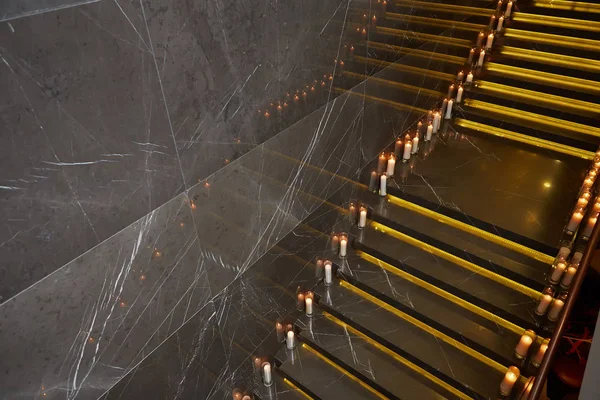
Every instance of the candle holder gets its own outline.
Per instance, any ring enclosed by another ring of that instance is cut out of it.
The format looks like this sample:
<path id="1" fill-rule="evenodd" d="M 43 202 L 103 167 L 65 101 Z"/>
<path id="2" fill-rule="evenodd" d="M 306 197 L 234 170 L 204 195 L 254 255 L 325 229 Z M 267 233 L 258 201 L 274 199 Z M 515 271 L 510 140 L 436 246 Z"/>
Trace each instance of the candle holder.
<path id="1" fill-rule="evenodd" d="M 532 330 L 526 330 L 522 335 L 520 339 L 515 348 L 515 352 L 514 354 L 517 359 L 522 360 L 526 358 L 532 345 L 535 341 L 537 337 L 536 333 Z"/>
<path id="2" fill-rule="evenodd" d="M 363 229 L 366 225 L 368 212 L 367 208 L 361 205 L 359 213 L 358 227 L 359 229 Z"/>
<path id="3" fill-rule="evenodd" d="M 587 219 L 585 226 L 583 230 L 582 235 L 584 239 L 589 240 L 589 239 L 591 235 L 598 218 L 598 212 L 592 212 Z"/>
<path id="4" fill-rule="evenodd" d="M 271 364 L 268 362 L 264 362 L 261 367 L 262 372 L 262 376 L 263 382 L 266 387 L 270 387 L 271 386 L 273 382 L 272 375 Z"/>
<path id="5" fill-rule="evenodd" d="M 548 278 L 548 282 L 553 285 L 555 285 L 561 281 L 563 275 L 567 269 L 567 264 L 566 260 L 560 260 L 557 262 L 553 263 Z"/>
<path id="6" fill-rule="evenodd" d="M 544 316 L 548 310 L 549 307 L 553 300 L 553 297 L 555 293 L 555 289 L 548 285 L 542 292 L 542 294 L 538 300 L 534 313 L 540 316 Z"/>
<path id="7" fill-rule="evenodd" d="M 520 370 L 515 366 L 510 366 L 507 370 L 501 383 L 500 384 L 500 393 L 504 396 L 509 396 L 511 393 L 515 384 L 518 380 L 520 376 Z"/>
<path id="8" fill-rule="evenodd" d="M 575 233 L 579 227 L 584 216 L 585 212 L 585 210 L 578 208 L 572 215 L 565 228 L 565 231 L 571 235 Z"/>
<path id="9" fill-rule="evenodd" d="M 549 339 L 546 339 L 541 343 L 531 361 L 532 367 L 533 365 L 536 369 L 540 366 L 542 362 L 548 347 Z"/>
<path id="10" fill-rule="evenodd" d="M 568 296 L 568 292 L 561 292 L 554 300 L 551 305 L 548 313 L 547 317 L 550 322 L 555 322 L 558 318 L 562 312 L 565 303 Z"/>

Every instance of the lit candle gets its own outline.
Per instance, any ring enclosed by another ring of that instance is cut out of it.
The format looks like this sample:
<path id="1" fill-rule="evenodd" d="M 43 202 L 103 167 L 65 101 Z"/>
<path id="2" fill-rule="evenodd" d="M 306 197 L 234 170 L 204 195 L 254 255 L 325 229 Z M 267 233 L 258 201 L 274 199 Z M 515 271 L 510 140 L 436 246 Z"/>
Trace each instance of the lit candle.
<path id="1" fill-rule="evenodd" d="M 458 89 L 457 91 L 456 102 L 459 103 L 462 101 L 463 92 L 464 90 L 462 84 Z"/>
<path id="2" fill-rule="evenodd" d="M 430 123 L 427 128 L 425 140 L 428 141 L 430 141 L 432 137 L 433 131 L 433 125 L 434 124 Z"/>
<path id="3" fill-rule="evenodd" d="M 444 98 L 442 102 L 441 113 L 440 111 L 441 115 L 444 115 L 447 107 L 448 99 L 446 98 Z"/>
<path id="4" fill-rule="evenodd" d="M 482 44 L 485 36 L 483 32 L 480 32 L 477 38 L 476 45 L 476 47 L 481 47 Z"/>
<path id="5" fill-rule="evenodd" d="M 327 260 L 324 263 L 324 272 L 325 270 L 324 277 L 324 282 L 325 286 L 330 286 L 333 284 L 332 275 L 332 265 L 331 261 Z"/>
<path id="6" fill-rule="evenodd" d="M 591 193 L 589 191 L 585 190 L 580 196 L 585 198 L 589 201 L 591 198 Z"/>
<path id="7" fill-rule="evenodd" d="M 385 174 L 382 174 L 380 178 L 380 186 L 379 195 L 382 196 L 382 197 L 387 195 L 387 178 Z"/>
<path id="8" fill-rule="evenodd" d="M 491 30 L 493 27 L 495 23 L 496 17 L 497 16 L 493 15 L 490 18 L 490 20 L 488 26 L 488 30 Z"/>
<path id="9" fill-rule="evenodd" d="M 387 163 L 387 167 L 386 174 L 391 177 L 392 176 L 394 175 L 396 160 L 394 156 L 390 156 Z"/>
<path id="10" fill-rule="evenodd" d="M 464 78 L 464 72 L 461 70 L 457 75 L 457 80 L 458 82 L 462 82 Z"/>
<path id="11" fill-rule="evenodd" d="M 567 267 L 565 263 L 564 262 L 560 262 L 558 263 L 557 263 L 553 270 L 549 280 L 551 283 L 555 284 L 559 282 L 561 278 Z"/>
<path id="12" fill-rule="evenodd" d="M 556 321 L 558 318 L 561 312 L 564 305 L 564 301 L 560 299 L 555 299 L 552 304 L 548 313 L 548 320 L 552 321 Z"/>
<path id="13" fill-rule="evenodd" d="M 358 228 L 363 228 L 366 226 L 367 214 L 367 210 L 363 208 L 361 208 L 359 218 Z"/>
<path id="14" fill-rule="evenodd" d="M 503 0 L 499 0 L 497 4 L 497 8 L 496 13 L 498 13 L 502 7 L 503 3 Z"/>
<path id="15" fill-rule="evenodd" d="M 241 400 L 252 400 L 250 396 L 248 395 L 244 395 Z"/>
<path id="16" fill-rule="evenodd" d="M 504 18 L 502 15 L 498 20 L 497 30 L 495 31 L 500 32 L 501 32 L 503 26 Z"/>
<path id="17" fill-rule="evenodd" d="M 544 315 L 546 312 L 553 298 L 550 294 L 544 294 L 540 299 L 535 311 L 537 315 Z"/>
<path id="18" fill-rule="evenodd" d="M 310 317 L 311 316 L 313 315 L 313 302 L 312 298 L 306 298 L 305 301 L 305 311 L 306 315 Z"/>
<path id="19" fill-rule="evenodd" d="M 472 48 L 469 53 L 467 64 L 470 65 L 472 64 L 474 59 L 475 53 L 475 48 Z"/>
<path id="20" fill-rule="evenodd" d="M 375 191 L 377 188 L 377 183 L 378 175 L 376 171 L 372 171 L 371 176 L 370 174 L 369 190 L 371 191 Z"/>
<path id="21" fill-rule="evenodd" d="M 347 239 L 344 238 L 340 240 L 340 243 L 339 256 L 343 258 L 344 257 L 346 257 L 347 253 Z"/>
<path id="22" fill-rule="evenodd" d="M 564 275 L 560 284 L 563 288 L 568 288 L 570 285 L 577 271 L 577 268 L 573 266 L 570 266 L 566 271 Z"/>
<path id="23" fill-rule="evenodd" d="M 486 45 L 486 49 L 491 49 L 492 47 L 493 42 L 494 38 L 494 34 L 492 33 L 490 33 L 487 38 Z"/>
<path id="24" fill-rule="evenodd" d="M 503 379 L 500 385 L 500 391 L 503 396 L 509 396 L 514 386 L 520 375 L 520 371 L 517 367 L 511 366 L 507 370 Z"/>
<path id="25" fill-rule="evenodd" d="M 295 334 L 293 330 L 291 330 L 287 332 L 286 345 L 287 349 L 293 349 L 295 346 Z"/>
<path id="26" fill-rule="evenodd" d="M 411 154 L 415 154 L 419 151 L 418 150 L 419 141 L 418 132 L 413 139 L 412 143 L 412 147 Z"/>
<path id="27" fill-rule="evenodd" d="M 419 120 L 417 126 L 417 133 L 421 133 L 423 128 L 423 122 Z"/>
<path id="28" fill-rule="evenodd" d="M 433 131 L 435 134 L 439 130 L 441 122 L 441 116 L 439 112 L 437 110 L 434 114 L 433 123 Z"/>
<path id="29" fill-rule="evenodd" d="M 583 218 L 583 213 L 580 211 L 575 211 L 577 212 L 573 213 L 571 218 L 568 224 L 567 225 L 566 229 L 571 232 L 575 232 L 580 224 Z"/>
<path id="30" fill-rule="evenodd" d="M 410 158 L 412 147 L 410 140 L 408 142 L 407 140 L 404 147 L 403 158 L 403 159 L 405 162 L 409 160 Z"/>
<path id="31" fill-rule="evenodd" d="M 349 218 L 352 223 L 353 223 L 356 221 L 357 215 L 357 211 L 355 206 L 352 202 L 349 207 Z"/>
<path id="32" fill-rule="evenodd" d="M 284 338 L 284 329 L 283 325 L 279 322 L 276 322 L 276 335 L 277 339 L 279 342 L 283 342 Z"/>
<path id="33" fill-rule="evenodd" d="M 534 338 L 530 335 L 528 331 L 521 336 L 521 337 L 518 343 L 515 348 L 515 356 L 519 359 L 521 359 L 526 358 L 532 343 L 533 343 Z"/>
<path id="34" fill-rule="evenodd" d="M 454 83 L 453 85 L 452 83 L 449 87 L 447 96 L 448 98 L 452 98 L 453 96 L 454 91 L 455 87 Z"/>
<path id="35" fill-rule="evenodd" d="M 571 264 L 578 265 L 579 265 L 580 262 L 583 256 L 583 253 L 580 251 L 576 251 L 571 259 Z"/>
<path id="36" fill-rule="evenodd" d="M 577 202 L 576 208 L 580 208 L 584 209 L 587 205 L 588 204 L 588 200 L 586 198 L 582 197 L 580 197 Z M 596 204 L 599 204 L 600 207 L 600 203 L 595 203 L 594 208 Z"/>
<path id="37" fill-rule="evenodd" d="M 304 307 L 305 297 L 303 293 L 298 293 L 297 298 L 297 309 L 299 310 L 303 310 Z"/>
<path id="38" fill-rule="evenodd" d="M 595 215 L 588 218 L 587 223 L 583 232 L 583 236 L 588 237 L 590 237 L 592 233 L 592 231 L 596 223 L 597 219 L 597 215 Z"/>
<path id="39" fill-rule="evenodd" d="M 402 153 L 402 145 L 403 143 L 401 139 L 399 138 L 398 138 L 395 143 L 395 146 L 394 153 L 396 157 L 401 157 Z"/>
<path id="40" fill-rule="evenodd" d="M 469 84 L 473 82 L 473 80 L 474 76 L 472 72 L 469 72 L 467 76 L 466 82 L 469 83 Z"/>
<path id="41" fill-rule="evenodd" d="M 569 255 L 571 251 L 570 247 L 562 246 L 559 250 L 557 257 L 557 259 L 566 259 Z"/>
<path id="42" fill-rule="evenodd" d="M 506 18 L 510 17 L 513 5 L 513 2 L 511 1 L 509 1 L 507 5 L 506 11 L 505 12 L 505 16 Z"/>
<path id="43" fill-rule="evenodd" d="M 378 160 L 377 173 L 380 174 L 384 171 L 387 160 L 387 159 L 384 153 L 383 153 L 379 156 Z"/>
<path id="44" fill-rule="evenodd" d="M 591 177 L 587 177 L 584 181 L 583 183 L 583 187 L 585 188 L 589 188 L 593 185 L 594 181 Z"/>
<path id="45" fill-rule="evenodd" d="M 548 347 L 548 344 L 544 343 L 542 344 L 541 344 L 532 361 L 533 366 L 538 367 L 540 366 L 543 359 L 546 351 Z"/>
<path id="46" fill-rule="evenodd" d="M 448 102 L 448 103 L 445 115 L 445 119 L 450 119 L 452 116 L 452 109 L 454 101 L 451 98 Z"/>
<path id="47" fill-rule="evenodd" d="M 266 362 L 265 362 L 262 369 L 263 375 L 263 382 L 266 387 L 270 387 L 272 384 L 272 376 L 271 367 L 270 363 Z"/>
<path id="48" fill-rule="evenodd" d="M 485 50 L 481 50 L 481 51 L 479 55 L 478 63 L 478 67 L 482 67 L 484 62 L 485 54 Z"/>

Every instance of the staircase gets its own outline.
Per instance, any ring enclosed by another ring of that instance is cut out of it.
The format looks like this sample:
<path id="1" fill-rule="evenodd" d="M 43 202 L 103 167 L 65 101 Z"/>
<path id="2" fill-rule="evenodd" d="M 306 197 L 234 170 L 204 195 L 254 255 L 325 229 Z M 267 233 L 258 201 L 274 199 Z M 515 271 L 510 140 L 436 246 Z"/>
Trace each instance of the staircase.
<path id="1" fill-rule="evenodd" d="M 415 124 L 396 134 L 398 138 L 352 182 L 319 170 L 316 177 L 338 181 L 341 189 L 307 218 L 301 226 L 278 244 L 284 254 L 293 254 L 293 265 L 309 265 L 309 284 L 285 295 L 298 299 L 298 310 L 285 320 L 267 321 L 275 328 L 272 340 L 280 343 L 278 352 L 264 356 L 272 368 L 266 378 L 258 362 L 254 395 L 261 399 L 528 399 L 537 376 L 551 337 L 589 238 L 597 212 L 594 208 L 595 167 L 593 163 L 600 140 L 600 74 L 600 4 L 559 0 L 491 3 L 483 0 L 435 1 L 390 0 L 352 9 L 347 22 L 348 38 L 342 57 L 338 58 L 331 91 L 364 98 L 366 105 L 380 103 L 404 115 L 415 114 Z M 570 223 L 578 197 L 582 221 L 579 230 Z M 418 151 L 402 162 L 406 144 L 415 145 L 414 136 L 419 136 Z M 281 163 L 301 163 L 278 153 L 269 155 Z M 427 127 L 431 123 L 436 132 L 427 140 Z M 494 34 L 492 46 L 486 50 L 488 34 Z M 395 165 L 388 171 L 390 155 L 395 153 Z M 272 170 L 271 180 L 286 182 Z M 435 112 L 441 115 L 440 127 L 435 126 Z M 354 88 L 369 77 L 359 91 Z M 487 52 L 478 66 L 482 49 Z M 452 112 L 445 116 L 452 99 Z"/>

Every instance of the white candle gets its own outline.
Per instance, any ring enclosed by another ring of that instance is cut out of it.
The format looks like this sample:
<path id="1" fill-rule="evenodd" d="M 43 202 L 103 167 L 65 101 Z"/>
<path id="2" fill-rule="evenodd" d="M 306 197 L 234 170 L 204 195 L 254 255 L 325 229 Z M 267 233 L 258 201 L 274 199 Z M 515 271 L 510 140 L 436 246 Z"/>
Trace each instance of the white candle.
<path id="1" fill-rule="evenodd" d="M 358 226 L 360 228 L 364 228 L 366 225 L 367 216 L 367 212 L 366 209 L 361 209 L 359 217 L 359 221 Z"/>
<path id="2" fill-rule="evenodd" d="M 262 370 L 263 372 L 263 381 L 264 385 L 268 387 L 272 385 L 272 377 L 271 366 L 269 362 L 264 363 Z"/>
<path id="3" fill-rule="evenodd" d="M 553 321 L 557 320 L 561 312 L 564 305 L 564 301 L 560 299 L 555 299 L 548 313 L 548 320 Z"/>
<path id="4" fill-rule="evenodd" d="M 575 232 L 580 224 L 583 218 L 583 213 L 580 211 L 575 211 L 577 212 L 573 213 L 571 218 L 568 224 L 567 225 L 566 229 L 571 232 Z"/>
<path id="5" fill-rule="evenodd" d="M 433 125 L 434 124 L 430 123 L 427 128 L 425 140 L 428 141 L 430 141 L 432 137 L 433 131 Z"/>
<path id="6" fill-rule="evenodd" d="M 453 96 L 454 91 L 455 87 L 454 83 L 453 85 L 452 83 L 449 87 L 447 95 L 448 98 L 452 98 Z"/>
<path id="7" fill-rule="evenodd" d="M 387 179 L 386 175 L 381 175 L 380 180 L 380 188 L 379 195 L 382 196 L 386 196 L 387 194 Z"/>
<path id="8" fill-rule="evenodd" d="M 541 298 L 536 308 L 535 312 L 539 315 L 544 315 L 546 312 L 553 298 L 552 296 L 548 294 L 544 294 Z"/>
<path id="9" fill-rule="evenodd" d="M 295 334 L 293 330 L 291 330 L 287 332 L 286 345 L 287 349 L 293 349 L 295 346 Z"/>
<path id="10" fill-rule="evenodd" d="M 303 293 L 298 293 L 297 296 L 297 308 L 298 310 L 302 310 L 304 306 L 305 297 Z"/>
<path id="11" fill-rule="evenodd" d="M 441 122 L 441 116 L 439 112 L 437 110 L 434 114 L 433 123 L 433 131 L 435 134 L 439 130 Z"/>
<path id="12" fill-rule="evenodd" d="M 560 284 L 562 287 L 567 288 L 569 287 L 578 269 L 573 266 L 570 266 L 566 271 L 564 275 Z"/>
<path id="13" fill-rule="evenodd" d="M 284 330 L 283 326 L 280 322 L 276 322 L 276 335 L 277 339 L 279 342 L 283 342 L 284 338 L 284 334 L 283 330 Z"/>
<path id="14" fill-rule="evenodd" d="M 244 395 L 241 400 L 252 400 L 250 396 L 248 395 Z"/>
<path id="15" fill-rule="evenodd" d="M 479 55 L 478 63 L 478 67 L 482 67 L 484 62 L 485 54 L 485 50 L 481 50 L 480 54 Z"/>
<path id="16" fill-rule="evenodd" d="M 347 239 L 344 238 L 340 240 L 340 244 L 339 255 L 341 257 L 346 257 L 347 253 Z"/>
<path id="17" fill-rule="evenodd" d="M 585 188 L 589 188 L 593 185 L 594 181 L 591 177 L 587 177 L 584 181 L 583 183 L 583 187 Z"/>
<path id="18" fill-rule="evenodd" d="M 577 202 L 576 208 L 582 208 L 582 209 L 586 207 L 588 203 L 588 201 L 586 198 L 582 197 L 580 197 Z M 595 208 L 596 204 L 598 204 L 600 209 L 600 203 L 595 203 L 594 206 Z"/>
<path id="19" fill-rule="evenodd" d="M 448 102 L 448 103 L 445 115 L 445 119 L 450 119 L 452 116 L 452 109 L 454 101 L 451 98 Z"/>
<path id="20" fill-rule="evenodd" d="M 569 255 L 571 251 L 570 247 L 562 246 L 559 250 L 557 257 L 559 259 L 566 259 Z"/>
<path id="21" fill-rule="evenodd" d="M 587 223 L 583 232 L 583 236 L 588 237 L 590 237 L 592 233 L 592 231 L 596 223 L 597 219 L 597 215 L 588 218 Z"/>
<path id="22" fill-rule="evenodd" d="M 466 81 L 468 83 L 472 83 L 473 81 L 474 76 L 472 72 L 469 72 L 467 76 Z"/>
<path id="23" fill-rule="evenodd" d="M 504 19 L 505 18 L 501 16 L 498 20 L 497 32 L 501 32 L 503 25 Z"/>
<path id="24" fill-rule="evenodd" d="M 396 157 L 401 157 L 402 147 L 403 142 L 402 141 L 399 137 L 395 142 L 395 146 L 394 153 Z"/>
<path id="25" fill-rule="evenodd" d="M 548 347 L 548 344 L 544 343 L 542 344 L 541 344 L 532 361 L 532 363 L 535 367 L 539 367 L 544 357 L 546 351 Z"/>
<path id="26" fill-rule="evenodd" d="M 511 366 L 507 371 L 500 385 L 500 391 L 503 396 L 509 396 L 514 386 L 520 375 L 520 371 L 517 367 Z"/>
<path id="27" fill-rule="evenodd" d="M 384 171 L 387 159 L 384 153 L 383 153 L 379 156 L 378 160 L 377 173 L 381 174 Z"/>
<path id="28" fill-rule="evenodd" d="M 459 103 L 462 101 L 463 91 L 464 91 L 463 86 L 459 86 L 458 90 L 457 91 L 456 102 Z"/>
<path id="29" fill-rule="evenodd" d="M 330 286 L 333 284 L 332 275 L 332 265 L 330 261 L 325 261 L 324 268 L 325 272 L 324 283 L 326 286 Z"/>
<path id="30" fill-rule="evenodd" d="M 411 151 L 412 147 L 412 145 L 410 141 L 406 141 L 404 148 L 403 157 L 404 160 L 409 160 L 410 158 Z"/>
<path id="31" fill-rule="evenodd" d="M 495 14 L 494 16 L 493 14 L 490 18 L 490 20 L 488 26 L 488 30 L 491 30 L 493 28 L 496 18 Z"/>
<path id="32" fill-rule="evenodd" d="M 313 314 L 313 302 L 312 298 L 306 298 L 305 303 L 305 311 L 307 316 L 312 316 Z"/>
<path id="33" fill-rule="evenodd" d="M 419 141 L 418 132 L 413 139 L 412 143 L 412 147 L 411 154 L 415 154 L 419 151 L 418 150 Z"/>
<path id="34" fill-rule="evenodd" d="M 510 17 L 513 5 L 513 2 L 511 1 L 509 1 L 507 5 L 506 12 L 505 11 L 505 16 L 506 18 Z"/>
<path id="35" fill-rule="evenodd" d="M 515 349 L 515 355 L 520 359 L 526 358 L 529 351 L 530 347 L 533 342 L 533 338 L 526 332 L 521 337 Z"/>
<path id="36" fill-rule="evenodd" d="M 469 53 L 467 64 L 470 65 L 471 65 L 474 59 L 475 53 L 475 48 L 472 48 Z"/>
<path id="37" fill-rule="evenodd" d="M 396 160 L 394 156 L 390 156 L 387 163 L 387 169 L 386 174 L 389 176 L 393 176 L 395 168 Z"/>
<path id="38" fill-rule="evenodd" d="M 457 75 L 457 80 L 458 82 L 462 82 L 464 78 L 464 72 L 461 70 Z"/>
<path id="39" fill-rule="evenodd" d="M 486 45 L 486 49 L 491 49 L 493 42 L 494 38 L 494 34 L 492 33 L 490 33 L 487 38 Z"/>
<path id="40" fill-rule="evenodd" d="M 480 32 L 477 38 L 476 45 L 476 47 L 481 47 L 483 40 L 485 36 L 483 32 Z"/>
<path id="41" fill-rule="evenodd" d="M 554 268 L 550 277 L 550 282 L 554 284 L 559 282 L 561 278 L 567 267 L 565 263 L 563 262 L 559 262 Z"/>
<path id="42" fill-rule="evenodd" d="M 580 262 L 583 256 L 583 253 L 580 251 L 576 251 L 573 256 L 571 260 L 571 264 L 578 265 L 579 265 Z"/>

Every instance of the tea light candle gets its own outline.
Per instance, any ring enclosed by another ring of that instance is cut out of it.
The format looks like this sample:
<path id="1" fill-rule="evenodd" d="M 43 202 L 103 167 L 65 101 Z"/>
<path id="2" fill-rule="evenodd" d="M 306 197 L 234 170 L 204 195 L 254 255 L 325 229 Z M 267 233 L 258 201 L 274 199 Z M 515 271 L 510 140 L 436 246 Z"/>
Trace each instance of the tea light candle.
<path id="1" fill-rule="evenodd" d="M 586 198 L 582 197 L 580 197 L 577 202 L 576 208 L 579 208 L 583 209 L 587 206 L 588 202 L 588 201 Z M 595 203 L 594 207 L 597 204 L 599 204 L 599 208 L 600 207 L 600 203 L 596 203 Z"/>
<path id="2" fill-rule="evenodd" d="M 377 173 L 380 174 L 384 171 L 387 160 L 387 159 L 384 153 L 383 153 L 379 156 L 378 160 Z"/>
<path id="3" fill-rule="evenodd" d="M 399 138 L 398 138 L 395 143 L 394 153 L 396 157 L 400 157 L 402 154 L 402 145 L 403 143 L 401 139 Z"/>
<path id="4" fill-rule="evenodd" d="M 392 176 L 394 175 L 396 160 L 394 156 L 390 156 L 387 163 L 387 167 L 386 174 L 391 177 Z"/>
<path id="5" fill-rule="evenodd" d="M 413 139 L 412 143 L 412 147 L 411 154 L 415 154 L 419 151 L 418 150 L 419 141 L 418 132 Z"/>
<path id="6" fill-rule="evenodd" d="M 324 283 L 326 286 L 330 286 L 333 284 L 332 275 L 332 265 L 330 261 L 325 261 L 324 266 L 325 274 L 324 279 Z"/>
<path id="7" fill-rule="evenodd" d="M 595 215 L 588 218 L 585 228 L 583 232 L 583 236 L 588 237 L 590 237 L 597 220 L 597 215 Z"/>
<path id="8" fill-rule="evenodd" d="M 403 155 L 403 159 L 405 162 L 409 160 L 411 155 L 412 145 L 410 139 L 405 143 Z"/>
<path id="9" fill-rule="evenodd" d="M 380 176 L 380 186 L 379 195 L 383 197 L 387 195 L 387 178 L 385 174 Z"/>
<path id="10" fill-rule="evenodd" d="M 427 128 L 425 140 L 428 141 L 430 141 L 432 137 L 433 131 L 433 125 L 434 124 L 430 123 Z"/>
<path id="11" fill-rule="evenodd" d="M 441 122 L 441 117 L 439 112 L 437 110 L 434 114 L 433 121 L 433 133 L 437 133 L 438 129 L 439 130 Z"/>
<path id="12" fill-rule="evenodd" d="M 305 301 L 305 312 L 307 316 L 311 317 L 313 314 L 313 302 L 312 298 L 306 298 Z"/>
<path id="13" fill-rule="evenodd" d="M 507 396 L 511 393 L 514 386 L 520 375 L 520 371 L 517 367 L 511 366 L 507 370 L 503 379 L 500 385 L 500 391 L 503 396 Z"/>
<path id="14" fill-rule="evenodd" d="M 544 343 L 542 344 L 541 344 L 532 360 L 532 365 L 536 368 L 540 366 L 543 359 L 546 351 L 548 347 L 548 344 Z"/>
<path id="15" fill-rule="evenodd" d="M 506 11 L 505 12 L 505 16 L 506 18 L 510 17 L 513 5 L 513 2 L 511 1 L 509 1 L 507 5 Z"/>
<path id="16" fill-rule="evenodd" d="M 552 321 L 556 321 L 558 318 L 561 312 L 564 305 L 564 301 L 560 299 L 554 299 L 553 303 L 552 304 L 548 313 L 548 320 Z"/>
<path id="17" fill-rule="evenodd" d="M 466 82 L 469 83 L 469 84 L 473 82 L 474 76 L 472 72 L 469 72 L 466 79 Z"/>
<path id="18" fill-rule="evenodd" d="M 472 48 L 469 53 L 468 57 L 467 64 L 470 65 L 473 63 L 475 54 L 475 48 Z"/>
<path id="19" fill-rule="evenodd" d="M 478 67 L 482 67 L 484 62 L 485 54 L 486 54 L 485 50 L 481 50 L 480 54 L 479 55 L 478 63 Z"/>
<path id="20" fill-rule="evenodd" d="M 501 32 L 503 26 L 504 18 L 502 15 L 498 20 L 497 30 L 495 31 L 500 32 Z"/>
<path id="21" fill-rule="evenodd" d="M 573 266 L 570 266 L 566 271 L 561 281 L 560 285 L 564 288 L 568 288 L 570 285 L 577 271 L 577 268 Z"/>
<path id="22" fill-rule="evenodd" d="M 464 78 L 464 72 L 461 70 L 457 75 L 457 80 L 458 82 L 462 82 Z"/>
<path id="23" fill-rule="evenodd" d="M 476 47 L 481 47 L 482 44 L 485 36 L 483 32 L 480 32 L 477 38 L 476 45 Z"/>
<path id="24" fill-rule="evenodd" d="M 452 109 L 454 102 L 451 98 L 448 102 L 448 103 L 445 115 L 445 119 L 450 119 L 452 116 Z"/>
<path id="25" fill-rule="evenodd" d="M 459 103 L 462 101 L 463 92 L 464 90 L 462 84 L 458 89 L 457 91 L 456 102 Z"/>
<path id="26" fill-rule="evenodd" d="M 448 98 L 452 98 L 453 96 L 454 91 L 455 87 L 454 83 L 453 85 L 452 83 L 449 87 L 447 96 Z"/>
<path id="27" fill-rule="evenodd" d="M 579 226 L 583 218 L 583 213 L 580 211 L 575 211 L 577 212 L 573 213 L 571 218 L 567 225 L 566 229 L 571 232 L 575 232 Z"/>
<path id="28" fill-rule="evenodd" d="M 535 310 L 535 313 L 541 316 L 545 314 L 549 306 L 553 299 L 553 297 L 549 294 L 544 294 L 540 299 L 538 304 Z"/>
<path id="29" fill-rule="evenodd" d="M 347 239 L 344 238 L 340 240 L 340 244 L 339 255 L 341 258 L 346 257 L 347 253 Z"/>
<path id="30" fill-rule="evenodd" d="M 295 334 L 293 330 L 291 330 L 287 332 L 286 345 L 287 349 L 291 350 L 294 349 L 295 345 Z"/>
<path id="31" fill-rule="evenodd" d="M 554 284 L 559 282 L 561 278 L 567 267 L 565 263 L 564 262 L 561 262 L 557 263 L 553 270 L 549 280 L 550 280 L 550 282 Z"/>
<path id="32" fill-rule="evenodd" d="M 378 175 L 376 171 L 372 171 L 371 176 L 370 174 L 369 190 L 371 191 L 375 191 L 377 187 L 377 185 Z"/>
<path id="33" fill-rule="evenodd" d="M 493 42 L 494 38 L 494 34 L 492 33 L 490 33 L 487 38 L 486 45 L 486 49 L 491 49 Z"/>
<path id="34" fill-rule="evenodd" d="M 528 332 L 525 332 L 521 337 L 518 343 L 515 348 L 515 356 L 519 359 L 521 359 L 526 358 L 534 339 Z"/>
<path id="35" fill-rule="evenodd" d="M 272 374 L 271 367 L 270 363 L 267 362 L 263 364 L 262 373 L 263 371 L 263 382 L 266 387 L 270 387 L 272 384 Z"/>
<path id="36" fill-rule="evenodd" d="M 363 208 L 361 208 L 359 216 L 359 221 L 358 226 L 359 228 L 363 228 L 366 226 L 367 214 L 367 210 Z"/>

